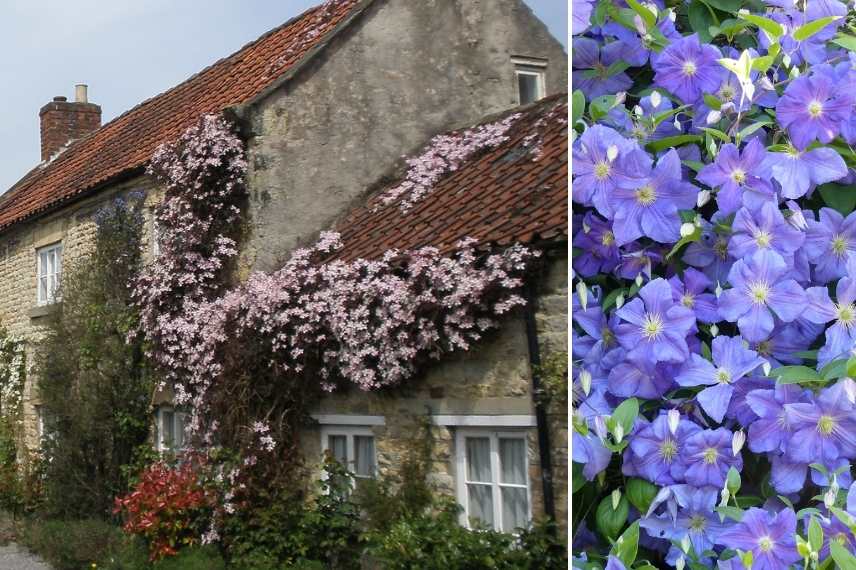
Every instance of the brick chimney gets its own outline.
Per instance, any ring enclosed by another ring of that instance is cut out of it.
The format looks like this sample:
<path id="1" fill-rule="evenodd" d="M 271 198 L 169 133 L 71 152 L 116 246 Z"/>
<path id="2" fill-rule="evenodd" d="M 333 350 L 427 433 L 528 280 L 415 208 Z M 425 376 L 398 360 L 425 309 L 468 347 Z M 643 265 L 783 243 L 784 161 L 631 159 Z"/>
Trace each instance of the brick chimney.
<path id="1" fill-rule="evenodd" d="M 87 85 L 80 84 L 75 86 L 75 102 L 68 102 L 66 97 L 62 96 L 54 97 L 53 101 L 43 106 L 40 111 L 41 151 L 41 160 L 45 161 L 49 159 L 70 141 L 80 138 L 98 129 L 101 125 L 101 106 L 88 102 Z"/>

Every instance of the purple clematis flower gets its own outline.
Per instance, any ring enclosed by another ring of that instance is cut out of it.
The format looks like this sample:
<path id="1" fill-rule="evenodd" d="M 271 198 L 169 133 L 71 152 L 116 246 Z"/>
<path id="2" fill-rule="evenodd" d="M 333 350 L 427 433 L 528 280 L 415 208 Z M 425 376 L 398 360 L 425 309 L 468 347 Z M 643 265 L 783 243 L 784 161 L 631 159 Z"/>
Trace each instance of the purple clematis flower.
<path id="1" fill-rule="evenodd" d="M 729 253 L 734 257 L 740 259 L 763 250 L 774 251 L 787 260 L 792 259 L 794 252 L 801 247 L 805 239 L 805 234 L 795 228 L 787 222 L 775 203 L 765 203 L 755 209 L 744 207 L 737 211 L 732 226 L 732 235 L 729 241 Z"/>
<path id="2" fill-rule="evenodd" d="M 764 174 L 769 173 L 781 186 L 781 193 L 784 198 L 798 198 L 808 193 L 813 186 L 838 180 L 847 175 L 847 167 L 841 156 L 834 149 L 823 147 L 801 151 L 791 145 L 786 152 L 778 153 L 769 152 L 760 170 Z"/>
<path id="3" fill-rule="evenodd" d="M 574 177 L 572 198 L 583 205 L 594 205 L 600 213 L 608 219 L 613 218 L 612 195 L 617 188 L 638 188 L 643 180 L 650 174 L 652 160 L 649 155 L 640 148 L 636 142 L 623 137 L 613 129 L 599 125 L 594 125 L 583 133 L 574 145 L 573 152 Z"/>
<path id="4" fill-rule="evenodd" d="M 835 462 L 839 457 L 852 458 L 856 457 L 856 420 L 853 402 L 846 397 L 842 397 L 841 391 L 833 388 L 824 389 L 811 403 L 794 403 L 785 405 L 786 417 L 794 432 L 787 445 L 787 453 L 790 459 L 796 462 L 811 463 L 819 460 L 828 464 Z"/>
<path id="5" fill-rule="evenodd" d="M 672 149 L 661 157 L 651 174 L 642 180 L 636 188 L 617 188 L 613 194 L 614 225 L 613 230 L 618 244 L 623 245 L 645 235 L 660 243 L 674 243 L 680 239 L 681 220 L 678 209 L 693 209 L 698 191 L 695 186 L 682 180 L 681 162 L 676 151 Z"/>
<path id="6" fill-rule="evenodd" d="M 769 454 L 769 459 L 771 464 L 770 483 L 777 492 L 787 494 L 794 493 L 798 493 L 804 488 L 808 467 L 807 463 L 793 461 L 786 455 Z"/>
<path id="7" fill-rule="evenodd" d="M 623 248 L 621 260 L 614 273 L 618 276 L 624 279 L 631 280 L 636 279 L 640 275 L 647 279 L 651 279 L 653 267 L 662 260 L 667 251 L 657 247 L 647 246 L 634 242 Z"/>
<path id="8" fill-rule="evenodd" d="M 628 352 L 628 358 L 644 358 L 654 362 L 682 362 L 689 354 L 686 338 L 695 322 L 695 317 L 692 311 L 683 306 L 674 303 L 671 288 L 666 280 L 659 278 L 653 280 L 640 289 L 638 298 L 632 300 L 616 311 L 616 315 L 625 322 L 619 325 L 616 331 L 619 342 Z"/>
<path id="9" fill-rule="evenodd" d="M 591 481 L 602 471 L 606 469 L 612 457 L 612 452 L 606 448 L 594 432 L 596 416 L 610 416 L 612 410 L 601 393 L 592 392 L 592 394 L 575 409 L 573 413 L 574 426 L 572 440 L 572 461 L 583 464 L 583 474 L 586 479 Z M 577 429 L 577 424 L 584 425 L 584 428 Z M 586 435 L 580 432 L 587 430 Z"/>
<path id="10" fill-rule="evenodd" d="M 773 367 L 787 365 L 801 364 L 804 360 L 793 355 L 798 352 L 808 350 L 812 343 L 823 330 L 823 326 L 812 323 L 804 319 L 798 319 L 788 324 L 775 319 L 773 332 L 766 339 L 751 343 L 751 348 L 759 353 L 759 355 L 767 359 Z"/>
<path id="11" fill-rule="evenodd" d="M 718 63 L 721 53 L 715 46 L 708 44 L 701 45 L 697 34 L 692 34 L 672 43 L 658 55 L 654 62 L 655 76 L 655 84 L 665 88 L 687 104 L 692 104 L 701 97 L 703 93 L 710 93 L 716 90 L 724 75 L 724 68 Z"/>
<path id="12" fill-rule="evenodd" d="M 765 202 L 775 201 L 775 192 L 770 184 L 755 175 L 768 154 L 762 142 L 758 139 L 753 139 L 744 148 L 741 153 L 734 144 L 724 144 L 716 157 L 714 163 L 706 165 L 697 175 L 697 179 L 711 188 L 719 188 L 717 195 L 717 203 L 722 213 L 730 214 L 736 211 L 743 205 L 757 206 Z"/>
<path id="13" fill-rule="evenodd" d="M 593 4 L 592 0 L 573 0 L 572 7 L 572 35 L 577 35 L 583 33 L 590 25 L 590 20 L 593 9 Z"/>
<path id="14" fill-rule="evenodd" d="M 689 265 L 701 269 L 710 280 L 715 283 L 724 283 L 735 260 L 728 252 L 728 237 L 716 232 L 713 225 L 709 222 L 703 220 L 701 225 L 702 231 L 700 240 L 689 244 L 684 252 L 683 261 Z"/>
<path id="15" fill-rule="evenodd" d="M 838 358 L 845 357 L 856 345 L 856 280 L 852 277 L 843 277 L 836 285 L 836 302 L 831 301 L 827 287 L 813 287 L 806 290 L 808 301 L 803 317 L 812 322 L 823 325 L 831 321 L 835 322 L 825 330 L 825 345 L 818 351 L 818 362 L 821 367 Z"/>
<path id="16" fill-rule="evenodd" d="M 763 364 L 765 360 L 759 357 L 757 353 L 745 347 L 742 338 L 719 336 L 712 340 L 712 363 L 697 354 L 692 354 L 675 379 L 680 386 L 709 386 L 697 394 L 697 399 L 703 410 L 717 422 L 722 422 L 734 391 L 733 384 Z"/>
<path id="17" fill-rule="evenodd" d="M 753 570 L 784 570 L 797 561 L 801 560 L 801 556 L 797 553 L 794 535 L 796 531 L 796 515 L 792 509 L 784 509 L 774 514 L 759 508 L 750 508 L 744 514 L 742 520 L 719 533 L 717 543 L 729 548 L 752 552 L 754 561 L 752 566 Z"/>
<path id="18" fill-rule="evenodd" d="M 673 485 L 680 479 L 674 475 L 683 471 L 679 464 L 682 458 L 685 445 L 689 438 L 701 431 L 700 427 L 692 421 L 681 418 L 674 433 L 670 430 L 667 412 L 662 411 L 660 415 L 649 424 L 638 431 L 630 439 L 630 443 L 624 455 L 625 464 L 632 465 L 638 475 L 658 485 Z"/>
<path id="19" fill-rule="evenodd" d="M 719 300 L 719 315 L 729 322 L 736 322 L 742 335 L 750 342 L 758 342 L 768 337 L 773 330 L 774 324 L 772 310 L 782 321 L 791 322 L 801 315 L 805 307 L 805 292 L 794 279 L 785 279 L 788 268 L 783 258 L 777 253 L 764 249 L 736 262 L 729 273 L 729 278 L 732 288 L 724 291 Z"/>
<path id="20" fill-rule="evenodd" d="M 786 384 L 778 384 L 772 389 L 753 390 L 747 396 L 747 402 L 758 417 L 748 428 L 748 448 L 755 453 L 765 453 L 769 452 L 778 453 L 784 452 L 792 431 L 785 409 L 786 404 L 806 402 L 808 393 L 797 386 Z"/>
<path id="21" fill-rule="evenodd" d="M 748 426 L 758 418 L 747 402 L 747 395 L 755 390 L 762 389 L 768 389 L 774 386 L 775 381 L 768 377 L 757 374 L 752 374 L 742 379 L 733 385 L 734 389 L 728 409 L 725 415 L 726 419 L 731 419 L 736 421 L 743 426 Z"/>
<path id="22" fill-rule="evenodd" d="M 847 264 L 849 260 L 856 260 L 856 213 L 852 213 L 845 218 L 836 210 L 829 208 L 821 208 L 819 214 L 820 220 L 816 221 L 812 219 L 807 220 L 808 227 L 806 231 L 805 250 L 809 261 L 815 265 L 815 280 L 820 283 L 827 283 L 833 280 L 843 277 L 847 274 Z"/>
<path id="23" fill-rule="evenodd" d="M 725 428 L 718 428 L 714 430 L 704 430 L 694 434 L 687 439 L 681 454 L 682 461 L 676 463 L 673 473 L 676 478 L 683 478 L 687 483 L 698 487 L 711 486 L 720 488 L 724 485 L 729 468 L 733 466 L 740 472 L 743 464 L 741 453 L 734 454 L 731 446 L 733 433 Z"/>
<path id="24" fill-rule="evenodd" d="M 712 550 L 719 534 L 725 527 L 714 510 L 718 497 L 717 489 L 709 487 L 690 490 L 685 500 L 686 506 L 679 510 L 675 521 L 666 513 L 646 518 L 640 521 L 640 526 L 653 538 L 667 539 L 673 542 L 680 542 L 687 536 L 696 555 L 703 561 L 710 561 L 701 554 L 708 550 Z"/>
<path id="25" fill-rule="evenodd" d="M 789 84 L 776 107 L 776 116 L 780 125 L 786 129 L 792 142 L 797 149 L 803 150 L 813 141 L 818 140 L 823 143 L 830 143 L 839 133 L 841 124 L 849 121 L 853 102 L 853 95 L 841 90 L 827 74 L 813 74 L 809 76 L 798 77 Z"/>
<path id="26" fill-rule="evenodd" d="M 693 310 L 698 320 L 705 323 L 713 323 L 719 320 L 716 297 L 707 291 L 712 290 L 712 283 L 702 272 L 692 268 L 687 268 L 683 275 L 683 280 L 675 275 L 668 280 L 673 292 L 673 299 L 689 309 Z"/>
<path id="27" fill-rule="evenodd" d="M 663 396 L 673 385 L 677 366 L 673 364 L 655 363 L 645 358 L 639 359 L 629 359 L 612 368 L 609 373 L 609 393 L 622 398 L 637 397 L 645 399 L 657 399 Z"/>
<path id="28" fill-rule="evenodd" d="M 611 224 L 591 212 L 587 212 L 579 226 L 579 230 L 574 237 L 573 246 L 581 250 L 581 254 L 573 258 L 574 269 L 583 277 L 592 277 L 600 273 L 608 273 L 618 266 L 620 259 L 620 253 L 613 234 Z"/>
<path id="29" fill-rule="evenodd" d="M 596 40 L 586 37 L 574 37 L 572 45 L 572 79 L 575 89 L 581 89 L 589 101 L 600 96 L 626 91 L 632 86 L 632 81 L 623 71 L 615 72 L 610 70 L 610 66 L 621 61 L 621 57 L 624 46 L 619 42 L 613 42 L 602 45 Z"/>

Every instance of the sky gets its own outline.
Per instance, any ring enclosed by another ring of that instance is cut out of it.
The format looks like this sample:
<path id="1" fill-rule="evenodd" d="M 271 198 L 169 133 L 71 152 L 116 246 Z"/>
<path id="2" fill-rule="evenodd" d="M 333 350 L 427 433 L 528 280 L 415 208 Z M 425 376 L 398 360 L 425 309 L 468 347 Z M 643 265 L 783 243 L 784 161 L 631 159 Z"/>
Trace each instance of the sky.
<path id="1" fill-rule="evenodd" d="M 104 123 L 141 102 L 175 85 L 321 0 L 126 0 L 4 0 L 0 29 L 0 65 L 0 77 L 4 78 L 3 103 L 0 107 L 0 194 L 38 163 L 40 152 L 38 111 L 43 105 L 59 94 L 74 100 L 74 84 L 89 84 L 89 100 L 101 106 Z M 567 2 L 563 0 L 525 0 L 559 40 L 567 46 Z"/>

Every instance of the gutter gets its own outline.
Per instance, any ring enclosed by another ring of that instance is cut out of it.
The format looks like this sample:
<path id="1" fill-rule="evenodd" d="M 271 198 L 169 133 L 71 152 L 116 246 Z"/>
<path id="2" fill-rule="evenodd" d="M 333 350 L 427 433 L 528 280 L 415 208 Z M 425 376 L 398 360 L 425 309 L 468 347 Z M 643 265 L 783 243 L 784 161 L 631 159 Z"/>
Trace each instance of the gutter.
<path id="1" fill-rule="evenodd" d="M 553 484 L 553 473 L 549 430 L 546 409 L 540 398 L 541 390 L 541 379 L 540 375 L 541 357 L 535 315 L 535 299 L 534 288 L 531 283 L 526 283 L 524 290 L 524 295 L 526 302 L 524 309 L 525 324 L 528 347 L 530 366 L 532 373 L 532 395 L 535 411 L 541 474 L 541 480 L 545 513 L 551 519 L 556 520 L 555 504 Z"/>

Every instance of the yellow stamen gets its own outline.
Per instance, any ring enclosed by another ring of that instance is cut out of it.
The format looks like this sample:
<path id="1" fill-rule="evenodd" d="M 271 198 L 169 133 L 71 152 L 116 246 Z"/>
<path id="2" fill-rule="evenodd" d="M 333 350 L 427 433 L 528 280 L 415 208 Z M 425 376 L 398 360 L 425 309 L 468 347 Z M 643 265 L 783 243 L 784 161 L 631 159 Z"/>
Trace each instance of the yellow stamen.
<path id="1" fill-rule="evenodd" d="M 763 249 L 769 247 L 772 240 L 772 235 L 766 231 L 760 230 L 755 233 L 754 238 L 758 247 Z"/>
<path id="2" fill-rule="evenodd" d="M 663 324 L 662 319 L 659 314 L 653 314 L 647 313 L 642 326 L 642 333 L 646 340 L 653 340 L 658 336 L 659 336 L 663 329 Z"/>
<path id="3" fill-rule="evenodd" d="M 750 285 L 749 292 L 750 297 L 753 303 L 760 304 L 765 304 L 770 292 L 770 286 L 765 282 L 757 282 Z"/>
<path id="4" fill-rule="evenodd" d="M 846 238 L 840 234 L 835 234 L 832 239 L 831 244 L 831 248 L 833 252 L 836 256 L 841 257 L 846 254 L 847 250 L 848 243 Z"/>
<path id="5" fill-rule="evenodd" d="M 823 111 L 823 106 L 821 102 L 816 100 L 812 100 L 809 104 L 807 108 L 809 115 L 814 119 L 820 117 Z"/>
<path id="6" fill-rule="evenodd" d="M 611 167 L 609 161 L 601 161 L 595 164 L 594 171 L 595 178 L 599 180 L 604 180 L 610 175 L 611 171 Z"/>
<path id="7" fill-rule="evenodd" d="M 683 65 L 683 71 L 685 75 L 689 76 L 693 76 L 697 72 L 697 68 L 695 62 L 691 61 L 686 61 Z"/>
<path id="8" fill-rule="evenodd" d="M 830 435 L 833 431 L 835 426 L 835 422 L 834 418 L 828 415 L 821 415 L 818 421 L 817 426 L 817 430 L 820 434 L 825 435 Z"/>
<path id="9" fill-rule="evenodd" d="M 746 172 L 741 169 L 735 169 L 731 174 L 732 180 L 738 184 L 743 184 L 746 179 Z"/>
<path id="10" fill-rule="evenodd" d="M 703 459 L 704 463 L 709 464 L 716 464 L 718 457 L 718 450 L 713 447 L 709 447 L 704 450 L 703 455 Z"/>
<path id="11" fill-rule="evenodd" d="M 761 537 L 758 541 L 759 549 L 763 552 L 768 552 L 772 550 L 774 546 L 774 541 L 768 536 L 766 535 Z"/>

